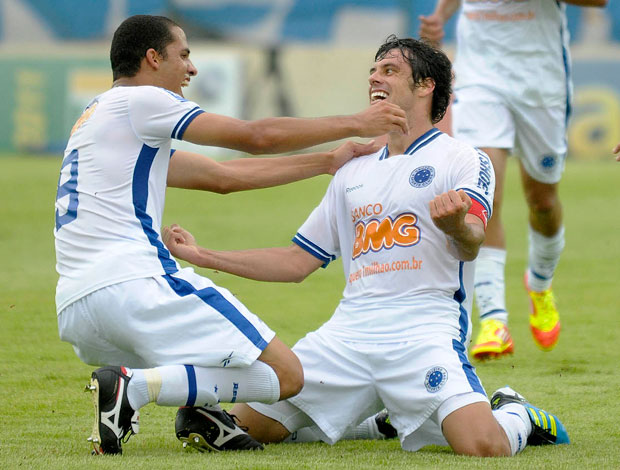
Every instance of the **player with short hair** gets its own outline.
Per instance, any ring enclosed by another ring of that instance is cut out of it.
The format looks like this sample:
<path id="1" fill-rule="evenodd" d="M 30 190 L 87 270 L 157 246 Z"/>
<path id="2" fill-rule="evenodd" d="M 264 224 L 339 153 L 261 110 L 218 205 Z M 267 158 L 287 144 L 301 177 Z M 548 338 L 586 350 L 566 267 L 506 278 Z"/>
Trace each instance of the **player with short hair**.
<path id="1" fill-rule="evenodd" d="M 121 453 L 121 441 L 137 429 L 137 410 L 149 402 L 172 406 L 188 406 L 197 427 L 190 440 L 199 447 L 219 450 L 262 447 L 245 433 L 217 405 L 220 401 L 229 402 L 255 400 L 270 403 L 296 394 L 302 387 L 304 377 L 297 357 L 276 337 L 274 332 L 230 293 L 189 269 L 181 269 L 162 243 L 160 232 L 166 186 L 225 192 L 272 186 L 335 171 L 349 158 L 369 152 L 373 145 L 347 143 L 334 151 L 269 159 L 242 159 L 219 163 L 199 154 L 171 149 L 172 139 L 257 153 L 288 151 L 350 136 L 373 136 L 407 128 L 406 115 L 398 106 L 383 102 L 355 115 L 311 119 L 277 118 L 249 122 L 208 113 L 182 96 L 182 90 L 198 72 L 190 60 L 186 35 L 177 24 L 165 17 L 140 15 L 127 18 L 114 33 L 110 55 L 114 78 L 113 87 L 95 98 L 75 125 L 66 148 L 59 179 L 56 203 L 55 243 L 59 278 L 56 295 L 60 339 L 71 343 L 79 357 L 88 364 L 109 366 L 94 371 L 88 388 L 93 391 L 96 417 L 92 438 L 95 453 Z"/>
<path id="2" fill-rule="evenodd" d="M 262 442 L 278 442 L 303 429 L 329 444 L 349 435 L 349 429 L 385 407 L 404 449 L 414 451 L 428 444 L 449 444 L 457 453 L 480 456 L 514 455 L 529 443 L 568 443 L 567 433 L 557 418 L 529 404 L 509 387 L 495 393 L 491 406 L 465 350 L 471 332 L 470 314 L 473 274 L 471 261 L 476 258 L 492 208 L 494 177 L 491 162 L 485 154 L 433 128 L 448 107 L 452 80 L 451 65 L 444 53 L 420 41 L 390 37 L 379 49 L 369 75 L 369 96 L 371 103 L 389 101 L 407 111 L 409 134 L 389 133 L 386 147 L 347 163 L 337 172 L 321 202 L 297 232 L 290 247 L 229 251 L 210 250 L 198 246 L 190 233 L 178 226 L 164 228 L 164 239 L 173 254 L 192 263 L 257 280 L 298 282 L 341 255 L 346 283 L 342 298 L 331 319 L 296 343 L 293 348 L 304 368 L 304 387 L 298 395 L 275 404 L 234 405 L 233 411 L 250 434 Z M 177 433 L 191 429 L 182 415 L 177 418 Z"/>
<path id="3" fill-rule="evenodd" d="M 538 0 L 485 2 L 464 0 L 458 19 L 455 67 L 455 96 L 452 112 L 453 133 L 455 137 L 480 148 L 488 154 L 494 166 L 497 184 L 494 203 L 494 217 L 489 222 L 485 241 L 476 264 L 475 291 L 480 321 L 480 331 L 470 353 L 477 359 L 495 358 L 513 352 L 514 346 L 508 327 L 508 313 L 506 308 L 504 274 L 506 258 L 506 246 L 501 214 L 507 158 L 512 151 L 519 156 L 522 183 L 529 212 L 529 259 L 524 281 L 531 301 L 530 329 L 536 344 L 545 351 L 553 350 L 559 339 L 560 321 L 551 286 L 554 273 L 565 243 L 558 186 L 564 166 L 567 151 L 566 134 L 571 102 L 572 89 L 565 9 L 565 3 L 584 6 L 605 6 L 607 0 L 566 0 L 562 1 Z M 460 8 L 461 0 L 438 0 L 434 13 L 421 19 L 420 35 L 438 43 L 444 36 L 443 25 Z"/>

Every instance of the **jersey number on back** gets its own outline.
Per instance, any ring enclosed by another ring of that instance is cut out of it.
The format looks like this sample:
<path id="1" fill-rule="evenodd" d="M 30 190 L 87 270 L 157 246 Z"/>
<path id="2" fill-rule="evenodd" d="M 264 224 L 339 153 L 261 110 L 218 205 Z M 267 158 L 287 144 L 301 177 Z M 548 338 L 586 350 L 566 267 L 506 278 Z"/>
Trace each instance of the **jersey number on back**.
<path id="1" fill-rule="evenodd" d="M 79 202 L 77 189 L 78 169 L 78 150 L 73 150 L 64 160 L 61 168 L 57 192 L 56 201 L 68 196 L 68 202 L 65 213 L 62 216 L 56 208 L 55 217 L 56 230 L 76 219 L 77 215 L 77 210 Z M 62 185 L 61 181 L 67 179 Z M 70 176 L 66 179 L 67 174 Z"/>

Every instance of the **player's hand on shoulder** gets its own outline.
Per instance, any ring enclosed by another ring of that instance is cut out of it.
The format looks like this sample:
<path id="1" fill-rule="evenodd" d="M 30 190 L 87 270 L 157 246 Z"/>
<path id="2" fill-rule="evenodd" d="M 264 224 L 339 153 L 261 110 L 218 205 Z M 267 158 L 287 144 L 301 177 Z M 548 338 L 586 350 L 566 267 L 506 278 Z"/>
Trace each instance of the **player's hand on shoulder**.
<path id="1" fill-rule="evenodd" d="M 351 141 L 346 142 L 331 151 L 332 157 L 333 157 L 332 164 L 328 173 L 334 175 L 338 169 L 342 167 L 346 163 L 353 158 L 374 153 L 380 149 L 381 145 L 372 140 L 367 143 L 359 143 Z"/>
<path id="2" fill-rule="evenodd" d="M 375 100 L 369 107 L 355 115 L 359 122 L 359 130 L 358 135 L 361 137 L 373 137 L 383 135 L 392 132 L 400 132 L 406 135 L 409 128 L 406 114 L 402 108 L 397 105 L 384 100 Z"/>
<path id="3" fill-rule="evenodd" d="M 445 233 L 449 235 L 455 235 L 466 229 L 465 220 L 465 216 L 471 207 L 472 203 L 471 198 L 462 190 L 457 191 L 453 190 L 448 191 L 438 195 L 432 200 L 429 203 L 430 214 L 434 224 Z"/>

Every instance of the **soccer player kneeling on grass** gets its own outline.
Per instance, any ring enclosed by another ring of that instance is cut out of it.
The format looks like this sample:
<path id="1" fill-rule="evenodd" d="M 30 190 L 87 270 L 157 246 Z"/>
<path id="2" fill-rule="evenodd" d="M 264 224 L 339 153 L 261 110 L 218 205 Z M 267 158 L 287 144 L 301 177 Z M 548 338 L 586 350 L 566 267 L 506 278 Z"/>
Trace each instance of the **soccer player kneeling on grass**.
<path id="1" fill-rule="evenodd" d="M 289 247 L 217 252 L 198 246 L 190 233 L 177 225 L 164 229 L 164 239 L 173 255 L 198 265 L 258 280 L 298 282 L 341 255 L 346 282 L 342 300 L 330 320 L 292 347 L 304 367 L 304 386 L 299 395 L 271 405 L 256 403 L 234 405 L 232 411 L 253 438 L 266 443 L 310 437 L 332 443 L 347 437 L 399 436 L 403 449 L 413 451 L 429 444 L 449 444 L 456 453 L 477 456 L 505 456 L 517 454 L 527 444 L 567 444 L 567 432 L 557 418 L 535 407 L 508 386 L 496 392 L 490 402 L 465 352 L 471 330 L 470 314 L 473 283 L 473 263 L 485 236 L 485 227 L 493 205 L 494 171 L 487 155 L 433 128 L 443 115 L 450 100 L 452 76 L 450 60 L 440 51 L 420 41 L 391 37 L 379 48 L 369 75 L 369 97 L 373 107 L 387 101 L 398 105 L 408 114 L 409 134 L 389 132 L 386 147 L 348 162 L 336 173 L 322 201 L 301 227 Z M 362 422 L 362 430 L 349 427 Z M 183 430 L 183 417 L 176 424 Z"/>
<path id="2" fill-rule="evenodd" d="M 168 406 L 185 406 L 181 412 L 185 426 L 176 437 L 200 449 L 224 450 L 262 448 L 261 444 L 249 437 L 217 403 L 255 401 L 271 403 L 298 393 L 304 383 L 300 361 L 273 331 L 229 292 L 188 268 L 182 269 L 165 248 L 160 233 L 166 186 L 207 190 L 220 193 L 273 186 L 336 171 L 346 160 L 373 150 L 373 144 L 346 143 L 334 151 L 278 158 L 234 160 L 220 163 L 197 153 L 171 150 L 172 139 L 257 153 L 281 153 L 351 136 L 370 137 L 408 128 L 404 111 L 395 105 L 371 106 L 355 115 L 311 119 L 275 118 L 249 122 L 205 112 L 199 106 L 183 97 L 182 90 L 198 72 L 192 63 L 184 31 L 166 17 L 139 15 L 126 19 L 115 32 L 110 53 L 114 87 L 93 99 L 73 128 L 62 163 L 57 193 L 55 229 L 58 281 L 56 297 L 60 338 L 71 343 L 84 363 L 107 366 L 94 371 L 87 389 L 93 392 L 95 419 L 91 440 L 96 454 L 119 454 L 127 437 L 137 430 L 138 409 L 150 402 Z"/>

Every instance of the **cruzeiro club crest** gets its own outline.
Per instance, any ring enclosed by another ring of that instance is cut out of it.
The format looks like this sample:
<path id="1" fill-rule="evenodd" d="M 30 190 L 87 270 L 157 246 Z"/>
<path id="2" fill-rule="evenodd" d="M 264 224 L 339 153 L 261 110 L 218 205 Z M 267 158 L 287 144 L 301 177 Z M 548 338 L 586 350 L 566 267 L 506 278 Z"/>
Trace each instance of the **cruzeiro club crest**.
<path id="1" fill-rule="evenodd" d="M 557 162 L 557 158 L 555 155 L 549 154 L 550 155 L 545 155 L 541 157 L 540 162 L 541 167 L 545 170 L 550 170 L 554 167 L 555 167 Z"/>
<path id="2" fill-rule="evenodd" d="M 422 166 L 415 169 L 410 175 L 409 182 L 413 187 L 418 188 L 422 188 L 427 186 L 431 183 L 434 178 L 435 174 L 435 169 L 431 166 Z"/>
<path id="3" fill-rule="evenodd" d="M 429 393 L 434 393 L 440 390 L 446 382 L 448 378 L 448 374 L 446 369 L 440 366 L 435 366 L 428 370 L 426 374 L 425 381 L 425 387 Z"/>

